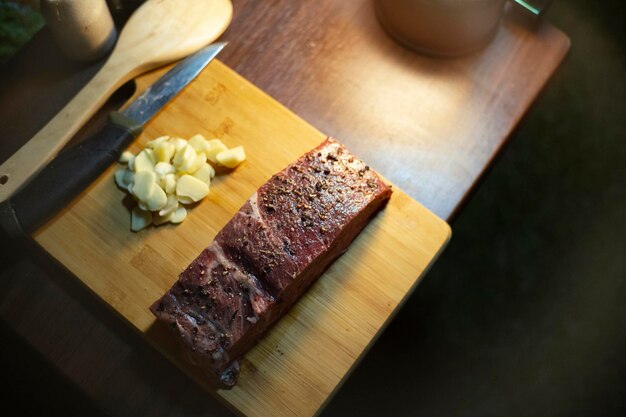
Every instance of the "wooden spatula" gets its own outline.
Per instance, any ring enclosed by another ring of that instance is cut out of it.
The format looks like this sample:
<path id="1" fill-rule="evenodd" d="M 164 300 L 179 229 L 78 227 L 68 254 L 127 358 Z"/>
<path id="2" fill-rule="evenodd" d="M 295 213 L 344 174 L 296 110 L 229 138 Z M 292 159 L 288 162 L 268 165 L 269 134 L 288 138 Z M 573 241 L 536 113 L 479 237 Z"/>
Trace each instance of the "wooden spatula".
<path id="1" fill-rule="evenodd" d="M 117 43 L 107 62 L 88 84 L 50 121 L 32 138 L 13 155 L 0 166 L 0 203 L 9 197 L 52 159 L 82 126 L 103 104 L 117 88 L 142 73 L 185 57 L 217 39 L 226 29 L 232 19 L 232 5 L 230 0 L 148 0 L 132 15 L 121 32 Z"/>

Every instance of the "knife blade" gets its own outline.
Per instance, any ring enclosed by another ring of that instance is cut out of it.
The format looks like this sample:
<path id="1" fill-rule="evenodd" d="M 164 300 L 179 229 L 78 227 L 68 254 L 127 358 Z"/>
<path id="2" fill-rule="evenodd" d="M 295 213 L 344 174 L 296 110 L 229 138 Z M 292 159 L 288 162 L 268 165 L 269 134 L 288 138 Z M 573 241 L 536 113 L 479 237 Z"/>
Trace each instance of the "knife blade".
<path id="1" fill-rule="evenodd" d="M 141 133 L 143 126 L 163 108 L 167 103 L 187 86 L 226 45 L 225 41 L 209 45 L 183 60 L 160 78 L 122 111 L 111 113 L 107 125 L 97 133 L 80 143 L 61 152 L 36 176 L 8 199 L 0 204 L 0 227 L 10 237 L 17 237 L 31 234 L 49 218 L 70 202 L 117 159 L 122 151 Z"/>

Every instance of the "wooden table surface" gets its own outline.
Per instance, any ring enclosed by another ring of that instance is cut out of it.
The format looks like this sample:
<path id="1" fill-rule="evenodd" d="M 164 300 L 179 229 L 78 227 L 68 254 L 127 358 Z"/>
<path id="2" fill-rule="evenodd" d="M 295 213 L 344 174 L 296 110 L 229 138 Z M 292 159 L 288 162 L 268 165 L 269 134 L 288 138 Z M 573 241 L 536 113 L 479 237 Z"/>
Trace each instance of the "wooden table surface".
<path id="1" fill-rule="evenodd" d="M 331 0 L 290 1 L 286 0 L 268 1 L 234 0 L 235 18 L 223 38 L 231 42 L 219 59 L 320 130 L 341 139 L 351 149 L 414 198 L 448 221 L 454 216 L 569 49 L 569 38 L 547 23 L 534 24 L 510 12 L 492 44 L 478 55 L 452 60 L 439 60 L 415 54 L 394 43 L 377 24 L 370 0 L 339 2 Z M 76 284 L 72 276 L 28 242 L 24 246 L 2 245 L 0 288 L 0 316 L 3 323 L 39 353 L 90 400 L 106 412 L 122 415 L 229 415 L 228 411 L 163 358 L 93 297 Z M 97 70 L 100 64 L 84 65 L 70 63 L 61 57 L 44 30 L 0 70 L 0 160 L 4 160 L 39 129 Z M 102 124 L 107 111 L 120 106 L 132 92 L 131 84 L 121 90 L 77 136 L 77 141 Z"/>

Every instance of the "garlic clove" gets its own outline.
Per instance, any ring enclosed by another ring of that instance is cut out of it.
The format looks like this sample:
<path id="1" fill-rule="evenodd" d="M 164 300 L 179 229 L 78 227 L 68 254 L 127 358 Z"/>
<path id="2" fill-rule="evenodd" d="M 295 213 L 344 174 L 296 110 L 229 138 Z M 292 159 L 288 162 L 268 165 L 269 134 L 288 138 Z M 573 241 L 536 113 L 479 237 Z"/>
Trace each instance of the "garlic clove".
<path id="1" fill-rule="evenodd" d="M 234 168 L 246 159 L 244 148 L 242 146 L 238 146 L 216 154 L 216 158 L 218 163 L 228 168 Z"/>
<path id="2" fill-rule="evenodd" d="M 188 144 L 193 147 L 195 151 L 199 153 L 202 152 L 206 152 L 208 149 L 208 142 L 202 135 L 198 134 L 196 135 L 195 135 L 189 139 Z"/>
<path id="3" fill-rule="evenodd" d="M 137 155 L 134 161 L 134 170 L 136 173 L 144 171 L 153 171 L 155 164 L 154 153 L 152 149 L 144 149 Z"/>
<path id="4" fill-rule="evenodd" d="M 208 144 L 208 148 L 205 152 L 208 160 L 213 163 L 217 163 L 216 155 L 229 149 L 218 139 L 214 139 L 207 142 Z"/>
<path id="5" fill-rule="evenodd" d="M 118 160 L 118 162 L 124 164 L 128 164 L 131 159 L 134 159 L 135 155 L 131 152 L 126 150 L 120 156 Z"/>
<path id="6" fill-rule="evenodd" d="M 162 162 L 169 163 L 171 159 L 175 153 L 175 145 L 167 141 L 166 142 L 162 142 L 156 145 L 154 149 L 154 157 L 157 162 Z"/>
<path id="7" fill-rule="evenodd" d="M 207 184 L 209 184 L 211 180 L 215 175 L 215 171 L 213 167 L 209 164 L 208 163 L 204 163 L 199 169 L 192 174 L 194 177 L 206 183 Z"/>
<path id="8" fill-rule="evenodd" d="M 149 197 L 145 202 L 147 204 L 149 211 L 158 211 L 165 207 L 167 203 L 167 196 L 164 190 L 159 187 L 154 187 L 153 191 Z"/>
<path id="9" fill-rule="evenodd" d="M 175 211 L 170 219 L 170 222 L 176 224 L 180 223 L 185 219 L 187 215 L 187 211 L 185 207 L 179 206 Z"/>
<path id="10" fill-rule="evenodd" d="M 134 181 L 132 189 L 133 194 L 137 199 L 141 201 L 146 202 L 151 195 L 154 191 L 158 187 L 155 182 L 156 180 L 156 175 L 151 171 L 141 171 L 136 173 L 134 177 Z"/>
<path id="11" fill-rule="evenodd" d="M 139 231 L 149 226 L 152 222 L 152 212 L 143 210 L 138 207 L 134 207 L 131 212 L 131 230 L 135 232 Z"/>
<path id="12" fill-rule="evenodd" d="M 164 179 L 165 186 L 165 190 L 167 194 L 175 194 L 176 188 L 177 178 L 175 174 L 167 174 Z"/>
<path id="13" fill-rule="evenodd" d="M 176 188 L 176 193 L 178 197 L 186 197 L 190 198 L 194 202 L 199 201 L 208 195 L 209 191 L 209 185 L 202 181 L 197 178 L 190 175 L 184 175 L 178 180 Z"/>
<path id="14" fill-rule="evenodd" d="M 167 202 L 165 206 L 158 212 L 159 216 L 166 216 L 173 213 L 179 206 L 178 198 L 174 195 L 168 195 L 167 198 Z"/>
<path id="15" fill-rule="evenodd" d="M 128 188 L 134 181 L 134 173 L 127 169 L 121 169 L 116 172 L 114 176 L 115 180 L 118 187 L 124 190 L 128 190 Z"/>
<path id="16" fill-rule="evenodd" d="M 168 141 L 170 137 L 168 136 L 161 136 L 149 141 L 146 145 L 146 147 L 154 150 L 156 147 Z"/>
<path id="17" fill-rule="evenodd" d="M 189 145 L 185 145 L 184 147 L 178 150 L 174 156 L 173 161 L 173 165 L 175 166 L 178 173 L 186 173 L 192 167 L 195 162 L 197 155 L 194 149 Z"/>

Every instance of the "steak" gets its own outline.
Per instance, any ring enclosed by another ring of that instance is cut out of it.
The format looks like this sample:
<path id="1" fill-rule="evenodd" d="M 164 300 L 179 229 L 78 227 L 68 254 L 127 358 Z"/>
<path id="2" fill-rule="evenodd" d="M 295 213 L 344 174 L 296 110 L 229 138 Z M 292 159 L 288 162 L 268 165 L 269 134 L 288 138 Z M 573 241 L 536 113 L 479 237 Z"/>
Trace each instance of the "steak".
<path id="1" fill-rule="evenodd" d="M 268 328 L 285 313 L 334 260 L 343 253 L 369 220 L 390 198 L 391 190 L 376 173 L 332 138 L 328 138 L 320 145 L 297 160 L 260 187 L 217 235 L 211 244 L 182 272 L 177 281 L 151 308 L 153 315 L 173 328 L 190 362 L 208 372 L 211 382 L 220 387 L 232 387 L 236 382 L 239 371 L 239 358 L 250 349 Z"/>

